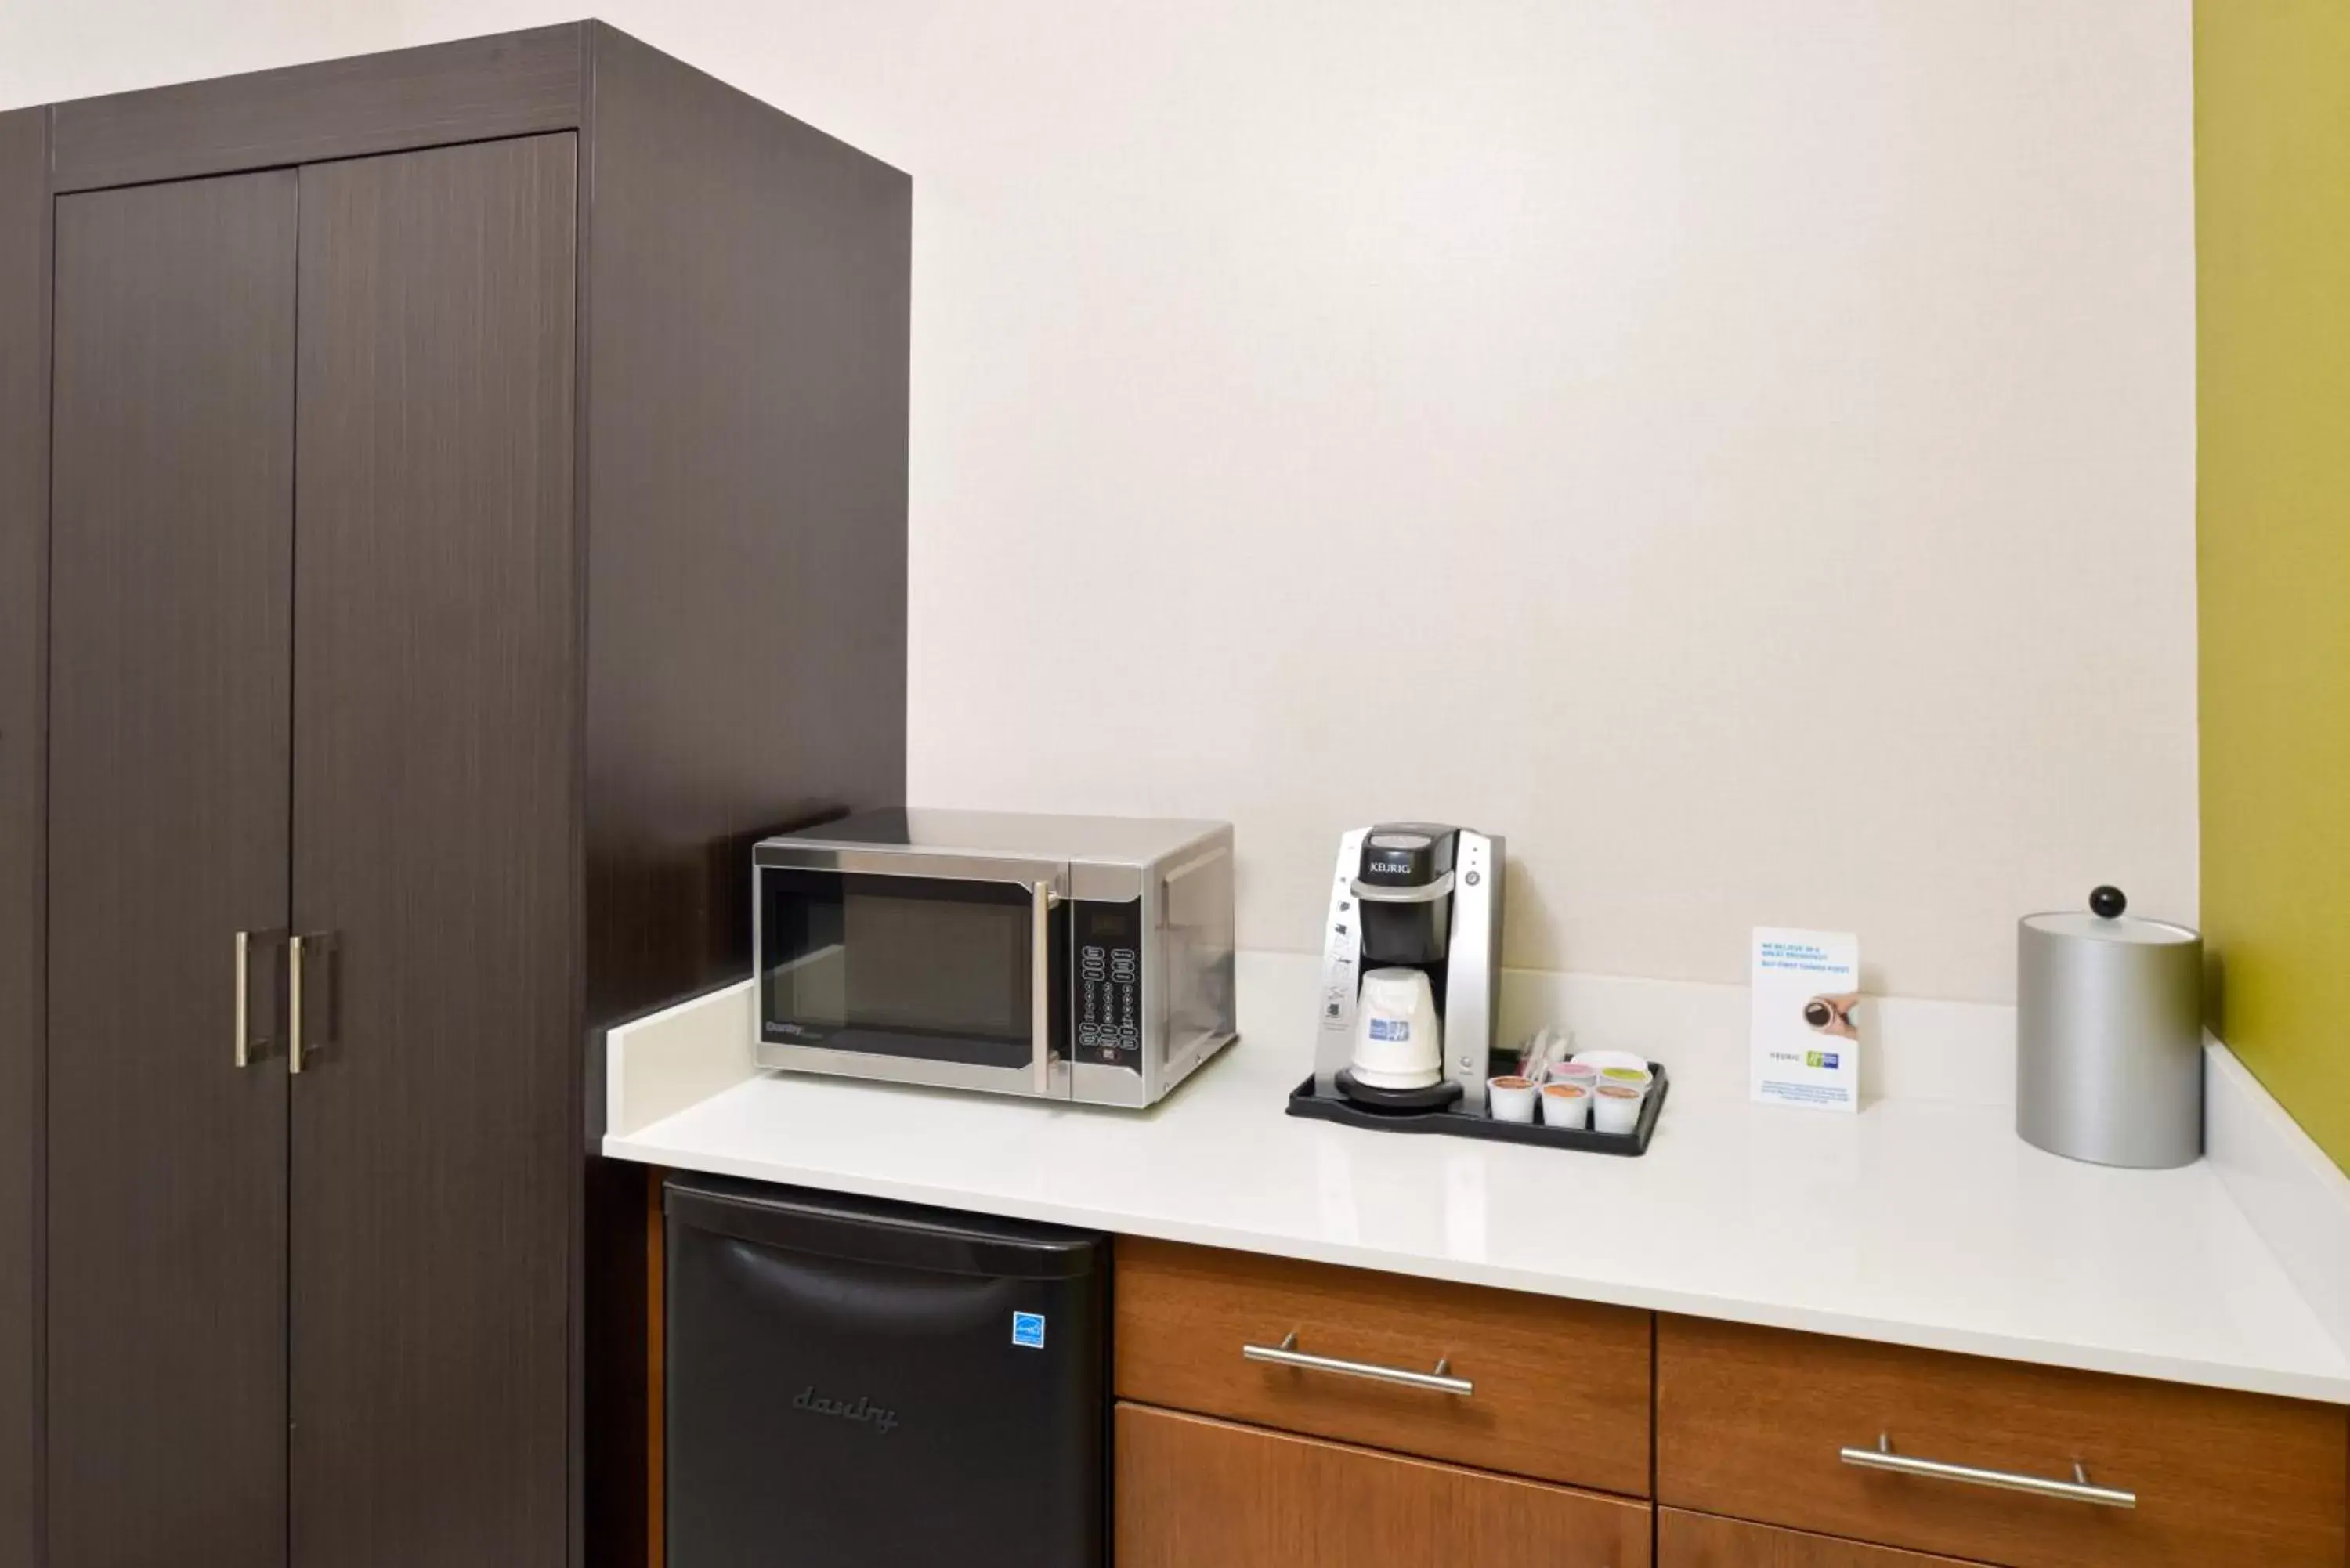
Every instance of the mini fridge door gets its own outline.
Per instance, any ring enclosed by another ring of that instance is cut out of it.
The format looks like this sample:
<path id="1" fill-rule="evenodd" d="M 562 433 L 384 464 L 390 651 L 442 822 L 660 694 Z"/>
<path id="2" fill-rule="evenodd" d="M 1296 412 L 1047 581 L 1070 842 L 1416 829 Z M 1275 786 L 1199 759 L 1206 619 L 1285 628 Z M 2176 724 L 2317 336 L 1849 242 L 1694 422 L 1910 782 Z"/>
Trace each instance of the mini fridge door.
<path id="1" fill-rule="evenodd" d="M 1100 1568 L 1106 1561 L 1107 1240 L 1097 1234 L 716 1178 L 680 1175 L 666 1182 L 666 1535 L 668 1568 Z"/>

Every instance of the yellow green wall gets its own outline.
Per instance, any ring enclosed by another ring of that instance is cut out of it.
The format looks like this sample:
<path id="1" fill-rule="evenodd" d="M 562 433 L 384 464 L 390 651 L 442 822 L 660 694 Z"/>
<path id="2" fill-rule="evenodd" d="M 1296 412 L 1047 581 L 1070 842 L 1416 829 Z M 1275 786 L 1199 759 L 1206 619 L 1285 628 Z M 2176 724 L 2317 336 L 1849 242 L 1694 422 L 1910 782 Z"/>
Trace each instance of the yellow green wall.
<path id="1" fill-rule="evenodd" d="M 2195 10 L 2203 928 L 2222 969 L 2217 1031 L 2334 1158 L 2350 1169 L 2350 0 L 2198 0 Z"/>

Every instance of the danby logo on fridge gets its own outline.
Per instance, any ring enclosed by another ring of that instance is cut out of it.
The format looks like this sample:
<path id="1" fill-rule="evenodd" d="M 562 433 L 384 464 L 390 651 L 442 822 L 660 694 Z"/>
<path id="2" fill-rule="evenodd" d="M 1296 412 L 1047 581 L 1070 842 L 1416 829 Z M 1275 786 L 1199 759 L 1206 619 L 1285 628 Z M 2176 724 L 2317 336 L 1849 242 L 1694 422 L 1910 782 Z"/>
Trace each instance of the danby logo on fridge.
<path id="1" fill-rule="evenodd" d="M 794 1408 L 863 1425 L 882 1435 L 892 1432 L 899 1423 L 895 1412 L 871 1404 L 868 1397 L 860 1396 L 853 1401 L 828 1398 L 818 1395 L 811 1384 L 792 1401 Z"/>

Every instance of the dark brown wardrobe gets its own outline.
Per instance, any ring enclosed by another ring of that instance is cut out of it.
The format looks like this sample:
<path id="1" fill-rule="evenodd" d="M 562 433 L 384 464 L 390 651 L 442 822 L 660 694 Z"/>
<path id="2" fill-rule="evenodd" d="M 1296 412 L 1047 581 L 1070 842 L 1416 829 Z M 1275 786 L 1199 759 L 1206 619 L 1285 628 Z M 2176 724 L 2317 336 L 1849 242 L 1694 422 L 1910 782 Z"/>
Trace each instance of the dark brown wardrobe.
<path id="1" fill-rule="evenodd" d="M 45 1568 L 543 1568 L 643 1560 L 643 1179 L 598 1161 L 592 1029 L 747 969 L 748 843 L 763 832 L 903 797 L 909 182 L 902 174 L 595 23 L 0 115 L 0 1562 Z"/>

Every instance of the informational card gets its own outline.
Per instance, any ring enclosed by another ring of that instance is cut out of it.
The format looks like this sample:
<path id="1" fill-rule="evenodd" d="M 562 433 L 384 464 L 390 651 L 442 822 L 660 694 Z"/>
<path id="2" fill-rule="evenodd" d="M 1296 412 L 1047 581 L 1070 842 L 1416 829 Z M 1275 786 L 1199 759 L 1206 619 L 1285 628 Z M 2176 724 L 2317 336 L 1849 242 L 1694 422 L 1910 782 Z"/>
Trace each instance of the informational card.
<path id="1" fill-rule="evenodd" d="M 1752 933 L 1751 1096 L 1758 1101 L 1852 1112 L 1859 1106 L 1859 1040 L 1854 1010 L 1861 1003 L 1857 935 L 1759 927 Z"/>

